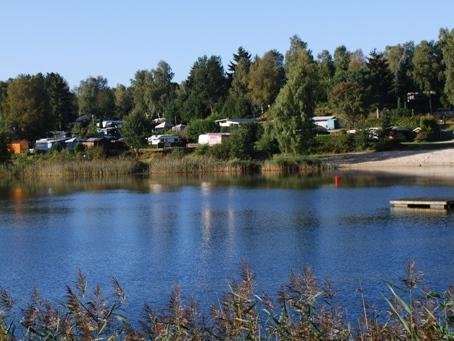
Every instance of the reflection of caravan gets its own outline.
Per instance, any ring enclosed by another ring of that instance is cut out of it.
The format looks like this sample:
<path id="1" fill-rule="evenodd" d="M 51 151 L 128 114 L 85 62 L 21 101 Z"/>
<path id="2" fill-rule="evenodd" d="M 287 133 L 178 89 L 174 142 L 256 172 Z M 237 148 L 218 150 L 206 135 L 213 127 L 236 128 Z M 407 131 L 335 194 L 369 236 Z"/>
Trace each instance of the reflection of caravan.
<path id="1" fill-rule="evenodd" d="M 153 135 L 147 139 L 148 143 L 148 144 L 152 145 L 161 146 L 173 146 L 177 145 L 181 143 L 181 138 L 175 135 Z"/>

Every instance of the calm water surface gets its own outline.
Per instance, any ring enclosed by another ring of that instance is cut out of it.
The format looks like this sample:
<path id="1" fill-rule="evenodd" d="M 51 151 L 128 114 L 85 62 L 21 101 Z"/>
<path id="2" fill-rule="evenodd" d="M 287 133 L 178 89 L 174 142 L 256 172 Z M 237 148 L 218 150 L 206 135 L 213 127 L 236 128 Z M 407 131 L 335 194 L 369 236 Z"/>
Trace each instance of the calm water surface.
<path id="1" fill-rule="evenodd" d="M 427 285 L 435 289 L 445 288 L 454 278 L 454 215 L 398 212 L 388 209 L 388 201 L 395 198 L 425 196 L 454 197 L 454 179 L 435 179 L 353 174 L 345 173 L 340 188 L 335 187 L 331 176 L 304 178 L 178 178 L 128 179 L 116 182 L 59 181 L 38 183 L 8 183 L 0 187 L 0 286 L 6 288 L 22 304 L 35 287 L 46 297 L 57 300 L 63 297 L 66 284 L 73 282 L 79 269 L 88 274 L 89 280 L 109 287 L 111 277 L 115 276 L 129 292 L 127 311 L 137 317 L 144 301 L 159 309 L 164 307 L 170 292 L 177 284 L 204 305 L 215 303 L 227 288 L 229 279 L 239 277 L 241 260 L 246 260 L 255 272 L 259 292 L 275 293 L 287 280 L 290 272 L 301 272 L 306 265 L 312 267 L 319 278 L 333 280 L 341 299 L 347 297 L 354 312 L 356 304 L 355 291 L 361 281 L 369 298 L 380 300 L 384 291 L 383 280 L 400 281 L 405 263 L 413 258 L 425 275 Z"/>

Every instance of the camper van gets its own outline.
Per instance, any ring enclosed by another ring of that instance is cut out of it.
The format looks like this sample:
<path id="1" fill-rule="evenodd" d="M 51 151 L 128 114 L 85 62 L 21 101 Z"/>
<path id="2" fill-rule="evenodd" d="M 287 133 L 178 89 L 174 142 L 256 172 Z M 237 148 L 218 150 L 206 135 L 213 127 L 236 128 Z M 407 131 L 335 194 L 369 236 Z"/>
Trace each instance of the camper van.
<path id="1" fill-rule="evenodd" d="M 176 146 L 180 144 L 182 142 L 180 137 L 175 135 L 153 135 L 147 139 L 148 144 L 160 147 Z"/>

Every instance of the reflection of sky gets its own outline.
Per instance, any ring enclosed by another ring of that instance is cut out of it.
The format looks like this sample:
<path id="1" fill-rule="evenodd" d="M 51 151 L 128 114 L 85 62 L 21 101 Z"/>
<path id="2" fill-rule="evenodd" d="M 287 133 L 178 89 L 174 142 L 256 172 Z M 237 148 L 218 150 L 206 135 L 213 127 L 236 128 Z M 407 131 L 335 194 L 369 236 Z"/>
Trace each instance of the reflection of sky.
<path id="1" fill-rule="evenodd" d="M 274 293 L 287 279 L 290 271 L 300 271 L 307 265 L 313 267 L 319 277 L 330 277 L 340 289 L 340 295 L 351 295 L 361 279 L 371 294 L 381 298 L 377 288 L 384 279 L 397 280 L 406 261 L 413 257 L 435 286 L 444 287 L 454 275 L 454 261 L 451 256 L 454 251 L 454 214 L 435 216 L 393 212 L 388 209 L 388 202 L 391 198 L 409 196 L 453 196 L 452 186 L 426 187 L 407 185 L 376 187 L 341 187 L 327 186 L 303 189 L 225 186 L 206 181 L 196 186 L 181 186 L 170 190 L 158 182 L 145 184 L 147 191 L 135 192 L 124 190 L 73 193 L 62 196 L 48 194 L 25 198 L 9 195 L 0 201 L 0 286 L 8 288 L 18 297 L 35 286 L 50 296 L 64 295 L 64 285 L 71 281 L 79 269 L 87 272 L 90 278 L 108 285 L 112 276 L 116 276 L 130 292 L 130 305 L 140 307 L 144 301 L 163 307 L 166 296 L 177 283 L 188 293 L 205 302 L 214 302 L 219 293 L 226 289 L 228 279 L 238 275 L 241 261 L 246 259 L 255 271 L 259 289 Z"/>

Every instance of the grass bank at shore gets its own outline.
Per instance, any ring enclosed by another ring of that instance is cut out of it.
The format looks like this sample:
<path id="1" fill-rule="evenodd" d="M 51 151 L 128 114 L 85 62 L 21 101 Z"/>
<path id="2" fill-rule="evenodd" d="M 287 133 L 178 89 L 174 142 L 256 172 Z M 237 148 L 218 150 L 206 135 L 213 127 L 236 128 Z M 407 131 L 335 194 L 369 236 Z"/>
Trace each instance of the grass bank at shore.
<path id="1" fill-rule="evenodd" d="M 242 175 L 267 173 L 288 174 L 311 174 L 319 172 L 326 168 L 321 162 L 315 159 L 305 157 L 285 155 L 278 155 L 269 160 L 242 160 L 236 159 L 224 160 L 205 155 L 190 154 L 186 155 L 177 155 L 158 153 L 152 155 L 146 154 L 140 154 L 138 159 L 133 155 L 128 155 L 109 157 L 64 153 L 52 153 L 45 155 L 21 155 L 13 158 L 7 163 L 0 167 L 0 175 L 4 177 L 30 178 L 43 177 L 59 177 L 96 178 L 117 177 L 131 175 L 140 175 L 144 176 L 170 174 L 236 174 Z"/>
<path id="2" fill-rule="evenodd" d="M 320 283 L 309 268 L 298 274 L 291 274 L 288 282 L 273 299 L 266 294 L 257 294 L 253 272 L 244 264 L 241 278 L 230 282 L 229 289 L 208 310 L 205 306 L 200 310 L 195 301 L 184 299 L 181 288 L 176 287 L 169 298 L 167 309 L 156 310 L 145 304 L 142 321 L 129 321 L 122 308 L 126 299 L 126 290 L 113 278 L 113 290 L 107 296 L 98 285 L 89 290 L 86 276 L 80 272 L 75 284 L 66 288 L 66 298 L 56 301 L 50 301 L 43 298 L 35 291 L 29 305 L 20 310 L 22 316 L 15 320 L 15 301 L 5 289 L 0 289 L 0 340 L 14 340 L 18 337 L 27 340 L 241 340 L 453 340 L 454 330 L 452 325 L 454 301 L 454 291 L 451 287 L 440 293 L 420 289 L 422 274 L 416 270 L 415 263 L 411 261 L 407 265 L 402 285 L 384 284 L 383 308 L 378 310 L 367 302 L 367 293 L 361 290 L 346 303 L 336 299 L 333 284 L 327 281 Z M 351 304 L 358 301 L 360 314 L 353 319 L 348 317 L 344 304 Z M 200 311 L 210 311 L 210 316 L 204 316 Z"/>

